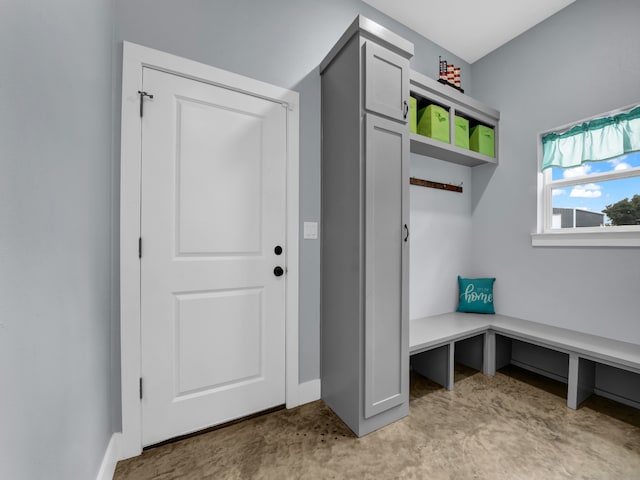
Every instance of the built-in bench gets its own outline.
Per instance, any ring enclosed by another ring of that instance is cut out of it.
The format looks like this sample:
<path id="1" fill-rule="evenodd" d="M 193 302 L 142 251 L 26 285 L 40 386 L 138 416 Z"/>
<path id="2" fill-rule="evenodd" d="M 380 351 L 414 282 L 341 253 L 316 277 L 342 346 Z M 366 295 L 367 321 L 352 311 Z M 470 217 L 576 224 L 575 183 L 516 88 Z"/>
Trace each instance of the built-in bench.
<path id="1" fill-rule="evenodd" d="M 410 320 L 410 345 L 411 365 L 414 370 L 450 390 L 454 387 L 454 363 L 458 362 L 481 371 L 487 375 L 494 375 L 497 370 L 510 363 L 564 382 L 568 384 L 567 405 L 574 410 L 587 398 L 594 393 L 640 408 L 640 345 L 633 344 L 498 314 L 486 315 L 456 312 Z"/>

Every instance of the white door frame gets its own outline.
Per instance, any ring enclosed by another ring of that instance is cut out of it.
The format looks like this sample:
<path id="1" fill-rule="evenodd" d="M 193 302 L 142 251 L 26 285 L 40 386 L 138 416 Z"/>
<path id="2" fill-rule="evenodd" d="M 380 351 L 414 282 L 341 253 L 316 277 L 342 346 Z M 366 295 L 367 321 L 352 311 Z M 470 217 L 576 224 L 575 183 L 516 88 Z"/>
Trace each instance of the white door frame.
<path id="1" fill-rule="evenodd" d="M 291 91 L 190 60 L 124 41 L 123 52 L 122 104 L 121 119 L 120 267 L 121 361 L 122 431 L 119 450 L 121 459 L 139 455 L 142 450 L 141 419 L 141 404 L 139 396 L 139 380 L 141 376 L 141 342 L 140 295 L 141 267 L 138 255 L 138 240 L 140 236 L 141 180 L 141 122 L 139 114 L 140 102 L 138 91 L 142 89 L 142 76 L 143 66 L 230 89 L 280 103 L 287 108 L 287 162 L 286 197 L 287 245 L 286 304 L 285 308 L 286 322 L 286 407 L 291 408 L 305 402 L 305 395 L 300 390 L 298 375 L 298 290 L 299 268 L 298 257 L 299 239 L 299 93 Z"/>

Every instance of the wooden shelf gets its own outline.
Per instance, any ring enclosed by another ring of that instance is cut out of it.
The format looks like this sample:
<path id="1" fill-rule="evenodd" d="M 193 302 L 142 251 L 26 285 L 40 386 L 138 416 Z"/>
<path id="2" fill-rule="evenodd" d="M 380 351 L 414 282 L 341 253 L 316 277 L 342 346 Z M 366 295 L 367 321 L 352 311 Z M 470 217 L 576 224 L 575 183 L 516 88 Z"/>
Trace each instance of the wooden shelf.
<path id="1" fill-rule="evenodd" d="M 496 158 L 491 157 L 469 150 L 465 149 L 437 140 L 418 134 L 410 133 L 410 152 L 466 166 L 473 166 L 485 164 L 497 164 Z"/>
<path id="2" fill-rule="evenodd" d="M 459 147 L 454 144 L 453 133 L 451 137 L 451 143 L 442 142 L 425 136 L 413 133 L 410 134 L 410 151 L 414 153 L 466 166 L 475 166 L 485 164 L 498 164 L 498 157 L 499 126 L 500 112 L 477 101 L 459 91 L 414 71 L 410 71 L 410 88 L 411 94 L 427 102 L 439 105 L 449 111 L 450 123 L 450 133 L 455 131 L 454 115 L 459 115 L 468 119 L 471 124 L 482 124 L 494 129 L 496 158 L 492 157 L 470 150 Z"/>

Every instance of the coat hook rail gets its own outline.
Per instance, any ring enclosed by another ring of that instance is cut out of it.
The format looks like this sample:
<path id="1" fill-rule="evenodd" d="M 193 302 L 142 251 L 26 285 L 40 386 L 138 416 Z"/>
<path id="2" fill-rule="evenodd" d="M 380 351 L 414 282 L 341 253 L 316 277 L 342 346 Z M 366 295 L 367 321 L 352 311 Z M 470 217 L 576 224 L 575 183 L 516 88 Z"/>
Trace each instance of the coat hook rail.
<path id="1" fill-rule="evenodd" d="M 410 177 L 410 184 L 425 187 L 457 192 L 462 194 L 463 190 L 462 183 L 460 185 L 456 185 L 425 180 L 413 177 Z"/>

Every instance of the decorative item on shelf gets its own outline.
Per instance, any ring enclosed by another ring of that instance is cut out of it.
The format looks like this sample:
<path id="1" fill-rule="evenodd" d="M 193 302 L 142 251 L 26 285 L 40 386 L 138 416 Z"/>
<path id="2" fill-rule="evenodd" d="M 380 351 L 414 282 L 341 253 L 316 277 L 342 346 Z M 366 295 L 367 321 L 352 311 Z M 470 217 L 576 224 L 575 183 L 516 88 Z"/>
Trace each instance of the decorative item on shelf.
<path id="1" fill-rule="evenodd" d="M 416 97 L 410 96 L 410 132 L 417 133 L 417 119 L 418 101 Z"/>
<path id="2" fill-rule="evenodd" d="M 443 60 L 441 56 L 439 56 L 439 75 L 438 82 L 448 85 L 458 90 L 462 93 L 465 91 L 461 88 L 461 69 L 452 64 L 448 64 L 446 60 Z"/>
<path id="3" fill-rule="evenodd" d="M 447 62 L 446 60 L 442 60 L 441 56 L 439 56 L 439 79 L 442 80 L 447 80 Z"/>
<path id="4" fill-rule="evenodd" d="M 442 142 L 449 143 L 450 139 L 450 132 L 449 111 L 439 105 L 431 104 L 419 110 L 417 116 L 417 133 L 421 135 L 433 138 Z"/>
<path id="5" fill-rule="evenodd" d="M 455 72 L 454 74 L 455 66 L 452 64 L 448 64 L 447 67 L 447 82 L 451 84 L 455 84 Z"/>
<path id="6" fill-rule="evenodd" d="M 495 136 L 493 128 L 480 124 L 470 128 L 469 143 L 469 149 L 490 157 L 495 157 Z"/>
<path id="7" fill-rule="evenodd" d="M 455 125 L 454 144 L 459 147 L 466 149 L 469 149 L 469 120 L 461 116 L 455 115 L 454 124 Z"/>

